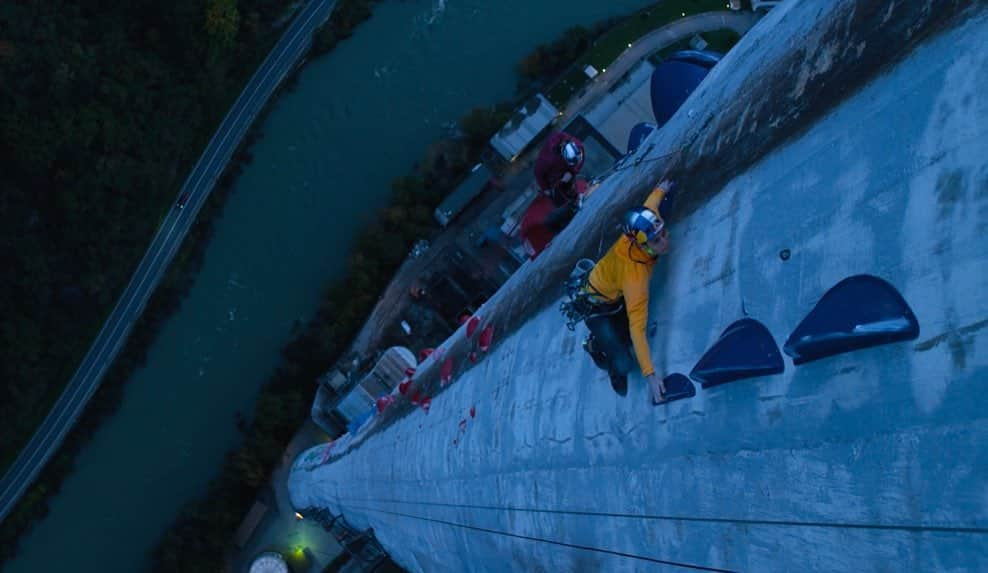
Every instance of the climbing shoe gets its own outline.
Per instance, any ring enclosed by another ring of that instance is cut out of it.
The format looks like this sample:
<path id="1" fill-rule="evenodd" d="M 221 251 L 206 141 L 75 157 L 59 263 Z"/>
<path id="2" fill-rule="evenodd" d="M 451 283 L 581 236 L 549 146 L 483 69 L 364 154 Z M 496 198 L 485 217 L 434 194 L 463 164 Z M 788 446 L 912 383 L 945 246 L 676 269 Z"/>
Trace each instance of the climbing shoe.
<path id="1" fill-rule="evenodd" d="M 583 348 L 590 356 L 597 367 L 604 370 L 608 370 L 608 363 L 606 354 L 602 351 L 596 348 L 595 347 L 595 338 L 591 335 L 586 338 L 583 342 Z"/>
<path id="2" fill-rule="evenodd" d="M 628 389 L 628 380 L 626 374 L 620 374 L 609 372 L 610 379 L 612 387 L 617 394 L 621 396 L 626 396 Z"/>

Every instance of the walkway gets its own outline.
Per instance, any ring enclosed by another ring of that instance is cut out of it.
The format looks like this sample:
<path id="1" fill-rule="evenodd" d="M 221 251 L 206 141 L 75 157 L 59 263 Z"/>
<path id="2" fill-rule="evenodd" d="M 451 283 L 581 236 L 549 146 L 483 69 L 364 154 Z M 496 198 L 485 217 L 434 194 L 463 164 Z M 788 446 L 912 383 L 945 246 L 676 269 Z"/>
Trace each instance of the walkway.
<path id="1" fill-rule="evenodd" d="M 301 548 L 306 553 L 311 561 L 310 571 L 322 571 L 341 550 L 340 546 L 322 526 L 313 520 L 298 520 L 289 498 L 287 483 L 290 467 L 295 457 L 306 449 L 329 440 L 328 436 L 316 427 L 309 419 L 296 434 L 286 448 L 278 465 L 272 473 L 267 494 L 257 498 L 268 506 L 267 514 L 242 549 L 231 556 L 232 571 L 244 571 L 252 559 L 262 552 L 270 550 L 289 555 Z"/>
<path id="2" fill-rule="evenodd" d="M 759 16 L 751 12 L 731 11 L 707 12 L 706 13 L 685 17 L 648 33 L 623 52 L 582 91 L 568 103 L 562 117 L 555 122 L 556 125 L 565 125 L 585 108 L 605 94 L 637 64 L 654 53 L 683 39 L 700 33 L 726 29 L 732 30 L 742 36 L 759 20 Z"/>

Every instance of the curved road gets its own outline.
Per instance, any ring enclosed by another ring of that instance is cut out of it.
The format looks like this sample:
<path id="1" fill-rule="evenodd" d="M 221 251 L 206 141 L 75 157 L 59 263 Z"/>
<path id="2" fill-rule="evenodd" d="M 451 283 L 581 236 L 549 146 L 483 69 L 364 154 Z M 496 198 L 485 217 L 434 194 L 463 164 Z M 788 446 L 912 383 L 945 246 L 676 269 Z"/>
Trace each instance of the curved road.
<path id="1" fill-rule="evenodd" d="M 313 31 L 330 16 L 336 0 L 310 0 L 301 10 L 246 86 L 224 119 L 180 191 L 179 197 L 186 196 L 184 208 L 173 207 L 164 220 L 132 278 L 78 369 L 36 432 L 0 482 L 0 522 L 6 517 L 62 441 L 99 385 L 103 375 L 113 361 L 193 222 L 203 203 L 254 119 L 285 76 L 304 54 L 310 43 Z"/>
<path id="2" fill-rule="evenodd" d="M 632 46 L 622 52 L 582 93 L 567 103 L 564 115 L 557 120 L 556 125 L 565 125 L 574 116 L 605 93 L 638 63 L 652 54 L 683 39 L 700 33 L 724 29 L 730 29 L 742 36 L 761 18 L 756 13 L 742 11 L 714 11 L 684 17 L 652 31 L 635 41 Z"/>

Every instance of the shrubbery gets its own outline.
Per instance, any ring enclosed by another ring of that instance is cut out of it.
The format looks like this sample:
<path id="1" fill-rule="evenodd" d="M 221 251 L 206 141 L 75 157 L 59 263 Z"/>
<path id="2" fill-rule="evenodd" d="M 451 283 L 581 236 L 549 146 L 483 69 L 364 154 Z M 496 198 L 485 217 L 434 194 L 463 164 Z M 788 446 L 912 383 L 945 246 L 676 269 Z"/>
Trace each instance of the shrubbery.
<path id="1" fill-rule="evenodd" d="M 332 17 L 329 22 L 318 30 L 314 36 L 312 49 L 313 55 L 320 55 L 332 50 L 338 42 L 349 37 L 358 24 L 370 18 L 372 14 L 373 4 L 381 0 L 337 0 Z"/>

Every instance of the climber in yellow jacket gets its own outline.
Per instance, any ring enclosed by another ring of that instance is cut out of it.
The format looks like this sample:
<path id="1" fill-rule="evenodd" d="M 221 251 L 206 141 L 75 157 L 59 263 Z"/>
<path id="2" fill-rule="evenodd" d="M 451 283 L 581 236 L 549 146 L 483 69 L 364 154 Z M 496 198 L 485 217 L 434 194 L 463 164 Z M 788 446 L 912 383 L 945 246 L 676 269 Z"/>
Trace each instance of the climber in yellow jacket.
<path id="1" fill-rule="evenodd" d="M 584 320 L 591 334 L 584 344 L 597 365 L 608 370 L 613 388 L 622 396 L 627 393 L 627 376 L 634 366 L 629 346 L 633 348 L 638 365 L 650 388 L 653 404 L 664 401 L 665 388 L 652 363 L 646 332 L 648 321 L 649 282 L 658 257 L 669 252 L 669 239 L 659 207 L 671 187 L 671 182 L 663 181 L 650 194 L 643 206 L 629 210 L 622 221 L 622 235 L 596 264 L 588 277 L 584 289 L 596 309 Z M 625 311 L 620 313 L 622 302 Z"/>

